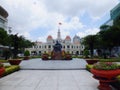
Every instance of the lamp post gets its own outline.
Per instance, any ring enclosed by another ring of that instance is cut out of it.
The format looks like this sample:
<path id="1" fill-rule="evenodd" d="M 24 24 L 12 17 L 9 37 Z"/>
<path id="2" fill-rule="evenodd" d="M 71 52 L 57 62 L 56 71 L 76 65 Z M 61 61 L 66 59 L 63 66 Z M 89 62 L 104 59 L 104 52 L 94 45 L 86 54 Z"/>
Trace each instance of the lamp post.
<path id="1" fill-rule="evenodd" d="M 8 27 L 9 39 L 9 47 L 10 57 L 12 55 L 11 48 L 10 39 L 10 35 L 12 31 L 12 29 L 11 31 L 12 27 Z"/>
<path id="2" fill-rule="evenodd" d="M 10 35 L 12 31 L 12 29 L 11 31 L 12 27 L 8 27 L 8 31 Z"/>

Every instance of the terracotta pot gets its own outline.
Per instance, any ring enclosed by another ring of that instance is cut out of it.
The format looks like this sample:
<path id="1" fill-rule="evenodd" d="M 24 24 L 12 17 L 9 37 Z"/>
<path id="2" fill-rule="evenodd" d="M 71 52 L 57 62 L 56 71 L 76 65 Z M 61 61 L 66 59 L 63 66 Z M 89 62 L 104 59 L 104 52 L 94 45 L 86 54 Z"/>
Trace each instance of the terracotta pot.
<path id="1" fill-rule="evenodd" d="M 66 54 L 66 60 L 72 60 L 72 58 L 71 54 Z"/>
<path id="2" fill-rule="evenodd" d="M 120 75 L 120 69 L 112 70 L 103 70 L 91 69 L 91 71 L 95 76 L 108 79 L 109 80 L 117 76 L 118 75 Z"/>
<path id="3" fill-rule="evenodd" d="M 86 62 L 89 64 L 93 64 L 98 62 L 100 60 L 96 59 L 86 59 Z"/>
<path id="4" fill-rule="evenodd" d="M 24 60 L 28 60 L 30 57 L 29 56 L 25 56 L 24 59 Z"/>
<path id="5" fill-rule="evenodd" d="M 0 77 L 2 77 L 5 71 L 5 69 L 6 68 L 2 67 L 0 69 Z"/>
<path id="6" fill-rule="evenodd" d="M 101 70 L 91 69 L 92 74 L 93 72 L 93 77 L 98 80 L 99 80 L 99 87 L 98 85 L 99 90 L 112 90 L 111 85 L 110 87 L 110 83 L 111 83 L 116 81 L 115 77 L 120 74 L 120 69 L 112 70 Z"/>
<path id="7" fill-rule="evenodd" d="M 19 65 L 20 64 L 22 60 L 16 59 L 12 59 L 7 61 L 12 65 Z"/>

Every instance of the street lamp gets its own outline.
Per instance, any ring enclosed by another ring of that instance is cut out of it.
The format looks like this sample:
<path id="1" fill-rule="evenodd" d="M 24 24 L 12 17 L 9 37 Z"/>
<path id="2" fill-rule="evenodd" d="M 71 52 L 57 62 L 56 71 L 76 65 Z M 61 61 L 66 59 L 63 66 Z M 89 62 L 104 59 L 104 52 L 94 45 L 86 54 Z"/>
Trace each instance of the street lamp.
<path id="1" fill-rule="evenodd" d="M 11 31 L 12 27 L 8 27 L 8 29 L 9 35 L 12 31 L 12 29 Z"/>
<path id="2" fill-rule="evenodd" d="M 11 31 L 12 27 L 8 27 L 8 31 L 9 35 L 10 36 L 10 35 L 12 31 L 12 29 Z M 12 54 L 11 49 L 11 44 L 9 43 L 9 48 L 10 54 Z M 10 37 L 9 38 L 9 42 L 10 42 Z"/>

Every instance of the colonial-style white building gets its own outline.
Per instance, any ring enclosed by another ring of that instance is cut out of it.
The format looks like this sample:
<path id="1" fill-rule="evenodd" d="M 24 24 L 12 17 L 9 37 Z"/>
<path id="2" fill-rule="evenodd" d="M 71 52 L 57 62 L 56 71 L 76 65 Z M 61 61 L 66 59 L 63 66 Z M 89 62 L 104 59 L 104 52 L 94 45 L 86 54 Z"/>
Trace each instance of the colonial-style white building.
<path id="1" fill-rule="evenodd" d="M 52 39 L 54 38 L 50 35 L 47 37 L 46 42 L 47 43 L 38 42 L 36 41 L 34 46 L 31 48 L 26 48 L 26 50 L 29 50 L 31 54 L 32 55 L 36 55 L 34 54 L 39 55 L 40 55 L 44 53 L 48 53 L 52 52 L 53 48 L 53 47 L 56 43 L 57 40 L 62 46 L 62 50 L 63 50 L 68 53 L 75 55 L 79 55 L 82 54 L 84 48 L 81 44 L 80 37 L 76 35 L 74 36 L 73 41 L 70 36 L 66 36 L 66 38 L 64 39 L 61 38 L 61 33 L 59 28 L 57 34 L 57 39 Z"/>

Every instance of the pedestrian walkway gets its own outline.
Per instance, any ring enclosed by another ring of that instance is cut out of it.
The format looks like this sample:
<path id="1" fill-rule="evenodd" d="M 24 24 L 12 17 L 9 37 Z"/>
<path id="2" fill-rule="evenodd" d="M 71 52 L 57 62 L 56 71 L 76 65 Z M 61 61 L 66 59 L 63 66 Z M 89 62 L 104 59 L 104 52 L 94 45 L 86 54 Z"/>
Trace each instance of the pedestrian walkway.
<path id="1" fill-rule="evenodd" d="M 92 74 L 88 72 L 85 70 L 21 70 L 19 71 L 7 76 L 0 79 L 0 90 L 99 90 L 97 89 L 98 83 L 98 81 L 92 78 Z"/>
<path id="2" fill-rule="evenodd" d="M 85 66 L 86 62 L 82 59 L 74 59 L 70 61 L 43 61 L 40 59 L 32 59 L 34 60 L 24 61 L 20 64 L 20 65 L 22 69 L 16 72 L 2 78 L 0 78 L 0 90 L 98 90 L 97 87 L 99 83 L 98 81 L 93 78 L 91 73 L 85 70 Z M 56 70 L 51 70 L 51 69 L 55 69 Z M 78 68 L 77 69 L 77 70 L 74 69 Z M 73 69 L 75 70 L 70 70 Z M 37 69 L 38 68 L 40 69 Z M 80 69 L 81 68 L 83 69 Z M 33 69 L 35 70 L 32 70 Z M 66 70 L 63 70 L 64 69 Z"/>

